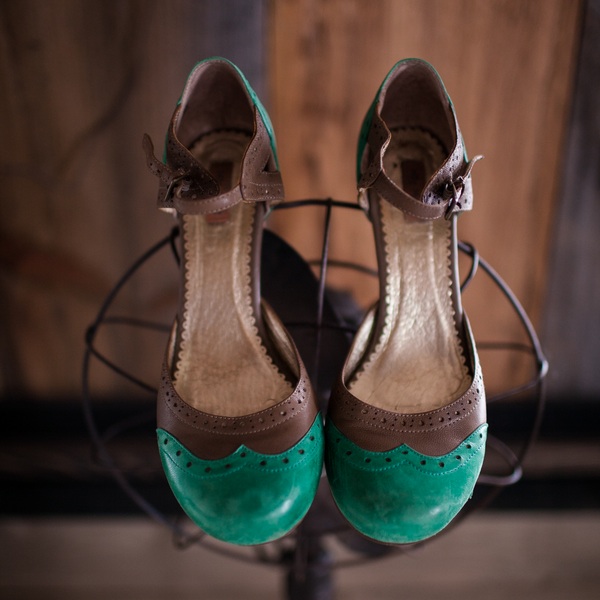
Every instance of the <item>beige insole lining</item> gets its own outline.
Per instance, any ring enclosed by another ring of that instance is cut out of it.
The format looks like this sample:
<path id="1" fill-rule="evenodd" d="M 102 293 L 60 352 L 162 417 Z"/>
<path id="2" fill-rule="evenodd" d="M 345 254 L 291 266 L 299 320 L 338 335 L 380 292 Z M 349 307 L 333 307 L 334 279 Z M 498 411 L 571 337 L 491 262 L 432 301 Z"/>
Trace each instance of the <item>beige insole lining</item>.
<path id="1" fill-rule="evenodd" d="M 294 390 L 270 358 L 258 332 L 253 312 L 250 273 L 251 240 L 255 216 L 255 205 L 240 203 L 224 214 L 222 219 L 206 218 L 202 215 L 183 215 L 182 222 L 184 261 L 187 266 L 182 330 L 180 348 L 174 350 L 177 359 L 174 377 L 176 390 L 184 400 L 198 410 L 222 416 L 241 416 L 263 410 L 287 397 Z M 191 151 L 210 172 L 219 171 L 223 191 L 223 177 L 228 178 L 230 190 L 238 179 L 241 162 L 249 137 L 235 132 L 219 132 L 203 138 Z"/>
<path id="2" fill-rule="evenodd" d="M 450 248 L 450 221 L 443 219 L 426 222 L 412 219 L 386 201 L 379 199 L 384 236 L 387 271 L 386 300 L 381 304 L 387 308 L 385 324 L 373 351 L 350 383 L 351 392 L 363 401 L 386 410 L 407 413 L 416 413 L 440 408 L 465 392 L 471 382 L 456 329 L 451 293 Z M 413 183 L 418 176 L 428 178 L 443 162 L 443 152 L 429 135 L 419 130 L 396 130 L 384 158 L 385 172 L 402 188 L 404 178 Z M 368 318 L 358 334 L 352 360 L 358 360 L 358 355 L 366 346 L 366 329 L 371 326 Z"/>

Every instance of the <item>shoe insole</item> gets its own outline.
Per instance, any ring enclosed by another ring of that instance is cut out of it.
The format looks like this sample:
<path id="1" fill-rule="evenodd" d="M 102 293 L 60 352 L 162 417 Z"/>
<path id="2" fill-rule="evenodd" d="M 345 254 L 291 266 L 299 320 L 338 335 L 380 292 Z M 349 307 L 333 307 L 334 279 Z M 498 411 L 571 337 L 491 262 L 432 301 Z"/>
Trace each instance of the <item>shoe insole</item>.
<path id="1" fill-rule="evenodd" d="M 185 266 L 185 294 L 179 345 L 175 350 L 176 363 L 174 377 L 176 390 L 183 399 L 198 410 L 222 416 L 240 416 L 263 410 L 287 397 L 294 390 L 270 358 L 257 329 L 252 299 L 251 276 L 251 243 L 256 209 L 254 204 L 240 203 L 227 211 L 213 215 L 186 215 L 182 217 L 183 259 Z M 190 151 L 219 182 L 222 192 L 232 189 L 238 180 L 241 162 L 250 137 L 236 132 L 223 131 L 203 137 Z"/>
<path id="2" fill-rule="evenodd" d="M 350 389 L 355 396 L 365 402 L 386 410 L 405 413 L 423 412 L 440 408 L 466 391 L 471 381 L 464 359 L 455 323 L 452 299 L 450 259 L 451 224 L 443 218 L 428 222 L 412 219 L 383 199 L 379 198 L 387 273 L 385 296 L 379 305 L 386 310 L 385 323 L 372 351 L 351 382 Z M 414 197 L 419 198 L 427 181 L 443 162 L 444 154 L 438 143 L 425 132 L 413 129 L 400 129 L 392 132 L 392 139 L 384 157 L 385 171 L 394 182 Z"/>

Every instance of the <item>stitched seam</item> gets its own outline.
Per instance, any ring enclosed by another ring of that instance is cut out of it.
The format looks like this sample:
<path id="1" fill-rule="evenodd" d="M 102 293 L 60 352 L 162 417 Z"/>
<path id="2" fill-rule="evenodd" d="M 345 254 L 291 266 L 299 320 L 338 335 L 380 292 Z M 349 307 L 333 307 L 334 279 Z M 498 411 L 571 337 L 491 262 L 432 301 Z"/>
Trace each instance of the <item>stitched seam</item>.
<path id="1" fill-rule="evenodd" d="M 355 419 L 359 422 L 369 426 L 374 429 L 378 429 L 383 431 L 403 433 L 411 434 L 412 433 L 426 433 L 439 431 L 452 426 L 456 423 L 469 417 L 476 409 L 480 402 L 480 398 L 473 401 L 473 405 L 471 409 L 463 415 L 451 418 L 450 422 L 440 425 L 432 426 L 431 428 L 421 429 L 423 428 L 415 429 L 406 429 L 387 427 L 381 425 L 373 424 L 371 421 L 360 418 Z M 417 413 L 417 415 L 424 415 L 428 413 Z M 383 409 L 378 409 L 374 406 L 374 410 L 385 410 Z"/>
<path id="2" fill-rule="evenodd" d="M 315 459 L 314 452 L 309 455 L 304 455 L 300 461 L 284 467 L 278 467 L 274 468 L 258 466 L 248 463 L 235 468 L 228 469 L 226 472 L 220 473 L 211 472 L 206 474 L 196 473 L 191 468 L 182 467 L 167 453 L 166 458 L 170 461 L 177 470 L 183 473 L 187 476 L 202 481 L 226 478 L 235 474 L 244 469 L 252 469 L 253 471 L 265 473 L 280 473 L 295 470 L 304 465 L 310 459 Z"/>
<path id="3" fill-rule="evenodd" d="M 268 431 L 300 415 L 307 409 L 309 402 L 308 397 L 305 397 L 301 405 L 301 408 L 296 410 L 291 414 L 271 425 L 262 427 L 248 428 L 243 431 L 235 432 L 224 431 L 219 426 L 218 431 L 219 435 L 239 436 Z M 226 421 L 234 422 L 250 418 L 258 419 L 260 415 L 268 413 L 269 409 L 250 415 L 237 417 L 216 416 L 201 412 L 195 409 L 178 395 L 173 385 L 169 384 L 166 388 L 178 402 L 182 402 L 189 411 L 193 411 L 196 415 L 204 420 L 218 418 L 219 422 Z M 179 422 L 196 430 L 214 434 L 216 430 L 210 429 L 203 425 L 195 425 L 186 418 L 179 414 L 167 400 L 163 398 L 164 403 L 170 412 Z M 300 379 L 296 389 L 302 384 L 307 385 L 307 383 L 304 379 Z M 293 394 L 288 399 L 294 401 Z"/>
<path id="4" fill-rule="evenodd" d="M 176 447 L 175 452 L 180 451 L 183 456 L 182 461 L 194 461 L 202 467 L 209 467 L 213 469 L 218 469 L 229 460 L 234 461 L 244 461 L 240 464 L 227 471 L 224 475 L 235 472 L 245 467 L 253 467 L 258 470 L 271 471 L 287 470 L 292 469 L 321 452 L 320 448 L 324 445 L 324 440 L 319 441 L 316 436 L 323 437 L 323 426 L 317 418 L 309 430 L 304 435 L 292 448 L 275 455 L 270 455 L 257 452 L 243 445 L 234 452 L 226 457 L 213 460 L 199 458 L 191 452 L 170 433 L 162 428 L 158 430 L 164 432 Z M 257 467 L 252 461 L 260 460 L 271 461 L 282 461 L 287 457 L 291 464 L 285 467 L 271 467 L 263 466 Z M 164 450 L 163 446 L 159 444 L 160 452 L 169 458 L 178 469 L 191 474 L 186 466 L 185 470 L 172 456 L 172 452 Z M 246 452 L 252 456 L 240 457 L 238 453 Z M 311 431 L 313 431 L 314 438 L 311 442 L 308 438 Z M 216 473 L 213 477 L 220 474 Z"/>
<path id="5" fill-rule="evenodd" d="M 206 428 L 206 426 L 200 426 L 189 423 L 187 419 L 183 418 L 167 403 L 168 408 L 175 418 L 183 424 L 191 427 L 199 431 L 203 431 L 207 433 L 231 436 L 242 436 L 271 430 L 284 423 L 302 414 L 305 409 L 304 407 L 300 410 L 291 415 L 280 420 L 273 424 L 263 427 L 248 428 L 243 431 L 235 432 L 223 431 L 223 428 L 219 427 L 215 430 Z M 219 417 L 219 419 L 230 419 L 230 417 Z"/>
<path id="6" fill-rule="evenodd" d="M 425 216 L 417 214 L 411 209 L 400 206 L 390 199 L 384 194 L 381 193 L 381 186 L 376 185 L 376 181 L 383 172 L 382 170 L 375 180 L 371 187 L 373 187 L 376 193 L 380 199 L 385 201 L 392 205 L 399 210 L 408 214 L 420 220 L 429 221 L 437 220 L 443 217 L 444 213 L 443 211 L 438 215 L 429 216 Z M 423 204 L 423 206 L 434 206 L 432 205 L 427 205 Z"/>
<path id="7" fill-rule="evenodd" d="M 212 472 L 213 469 L 224 468 L 220 467 L 211 466 L 211 462 L 204 459 L 199 459 L 187 451 L 182 447 L 181 452 L 184 457 L 183 460 L 200 462 L 200 468 L 205 467 L 211 467 L 211 472 L 203 474 L 195 472 L 192 467 L 183 467 L 170 454 L 161 448 L 161 453 L 181 472 L 198 480 L 203 480 L 228 477 L 244 469 L 251 469 L 258 472 L 271 473 L 277 473 L 295 470 L 305 464 L 305 463 L 314 459 L 316 455 L 320 454 L 319 448 L 320 444 L 311 443 L 312 448 L 305 451 L 301 458 L 290 460 L 290 464 L 283 466 L 273 467 L 257 465 L 255 461 L 264 455 L 259 455 L 252 458 L 247 457 L 242 459 L 238 457 L 232 458 L 232 460 L 242 460 L 245 462 L 220 473 L 216 473 Z M 281 455 L 274 455 L 264 460 L 278 460 L 282 463 L 285 452 Z"/>
<path id="8" fill-rule="evenodd" d="M 444 470 L 440 472 L 434 472 L 422 469 L 422 468 L 405 459 L 398 461 L 393 465 L 375 468 L 371 467 L 370 468 L 350 461 L 344 461 L 351 467 L 356 470 L 374 473 L 388 471 L 392 471 L 404 466 L 408 466 L 421 473 L 434 477 L 442 477 L 454 473 L 468 465 L 479 453 L 485 445 L 485 443 L 473 448 L 471 452 L 471 456 L 461 461 L 460 465 L 449 470 Z M 433 458 L 429 458 L 429 460 L 434 460 Z"/>
<path id="9" fill-rule="evenodd" d="M 396 462 L 388 466 L 378 467 L 369 466 L 355 459 L 344 459 L 343 453 L 346 449 L 351 451 L 360 453 L 364 458 L 371 458 L 376 460 L 389 456 L 391 452 L 381 453 L 365 451 L 359 448 L 357 450 L 355 445 L 344 443 L 341 448 L 336 445 L 336 450 L 334 454 L 334 460 L 340 460 L 351 467 L 355 469 L 367 472 L 377 472 L 394 470 L 404 465 L 409 466 L 418 471 L 433 476 L 441 476 L 452 473 L 466 466 L 481 450 L 485 448 L 486 440 L 482 439 L 477 445 L 472 442 L 466 441 L 479 430 L 482 435 L 484 430 L 487 432 L 487 423 L 480 425 L 480 426 L 453 450 L 444 455 L 435 457 L 422 454 L 407 446 L 408 450 L 420 457 L 422 456 L 424 460 L 438 462 L 452 460 L 455 455 L 461 453 L 460 447 L 464 444 L 470 443 L 473 447 L 469 451 L 470 455 L 462 460 L 456 467 L 442 472 L 432 472 L 424 469 L 405 458 L 395 458 Z M 332 438 L 334 435 L 330 432 L 326 438 Z M 398 452 L 392 451 L 397 457 Z M 329 446 L 334 446 L 330 441 Z"/>

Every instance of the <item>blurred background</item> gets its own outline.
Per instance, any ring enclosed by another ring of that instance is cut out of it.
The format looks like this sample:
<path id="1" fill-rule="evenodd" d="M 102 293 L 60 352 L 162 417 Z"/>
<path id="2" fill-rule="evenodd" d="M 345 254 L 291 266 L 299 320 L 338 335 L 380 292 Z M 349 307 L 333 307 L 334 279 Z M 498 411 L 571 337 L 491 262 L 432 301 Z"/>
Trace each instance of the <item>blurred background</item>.
<path id="1" fill-rule="evenodd" d="M 355 201 L 355 146 L 362 119 L 382 79 L 398 59 L 414 56 L 429 60 L 439 72 L 454 103 L 469 155 L 484 154 L 474 171 L 475 210 L 461 218 L 458 237 L 473 244 L 509 284 L 531 318 L 551 365 L 547 382 L 548 402 L 541 438 L 530 455 L 523 480 L 499 496 L 494 504 L 415 556 L 386 558 L 374 570 L 344 569 L 335 576 L 340 598 L 399 598 L 456 598 L 485 589 L 487 598 L 565 598 L 597 598 L 600 591 L 600 443 L 596 427 L 600 414 L 600 0 L 195 0 L 0 0 L 0 335 L 0 415 L 5 428 L 0 450 L 0 596 L 14 598 L 187 598 L 282 598 L 278 571 L 250 565 L 200 549 L 174 550 L 168 532 L 149 521 L 92 459 L 80 408 L 85 333 L 117 279 L 148 247 L 169 234 L 174 222 L 155 208 L 156 180 L 147 170 L 140 142 L 144 132 L 161 141 L 188 73 L 198 59 L 223 55 L 241 67 L 273 118 L 287 199 L 320 198 Z M 119 295 L 118 313 L 169 323 L 177 297 L 177 268 L 168 252 L 158 255 Z M 101 351 L 151 385 L 157 380 L 165 342 L 164 333 L 106 327 L 96 341 Z M 464 295 L 477 340 L 520 343 L 526 340 L 512 310 L 491 284 L 477 280 Z M 151 400 L 103 365 L 94 365 L 89 380 L 103 427 L 153 406 Z M 375 268 L 371 228 L 361 211 L 333 210 L 329 258 Z M 325 221 L 322 207 L 276 211 L 268 225 L 307 260 L 320 257 Z M 519 352 L 481 352 L 487 388 L 490 395 L 526 381 L 532 374 L 531 358 Z M 121 457 L 147 494 L 160 502 L 165 492 L 153 447 L 144 435 L 122 442 Z M 327 285 L 363 309 L 376 299 L 376 279 L 353 270 L 330 268 Z M 497 418 L 518 442 L 530 427 L 531 408 L 508 404 Z"/>

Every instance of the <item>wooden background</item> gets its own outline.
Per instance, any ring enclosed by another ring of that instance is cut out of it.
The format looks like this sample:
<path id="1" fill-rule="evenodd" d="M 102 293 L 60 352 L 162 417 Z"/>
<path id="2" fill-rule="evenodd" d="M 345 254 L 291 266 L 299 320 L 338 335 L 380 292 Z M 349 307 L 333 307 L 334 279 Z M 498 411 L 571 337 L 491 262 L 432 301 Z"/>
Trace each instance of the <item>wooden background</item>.
<path id="1" fill-rule="evenodd" d="M 459 237 L 474 243 L 510 284 L 535 322 L 554 340 L 553 350 L 565 370 L 557 323 L 547 315 L 569 310 L 569 304 L 550 307 L 547 291 L 556 272 L 557 221 L 566 201 L 560 187 L 583 22 L 597 14 L 598 2 L 567 0 L 336 0 L 210 1 L 108 0 L 92 3 L 81 0 L 0 0 L 0 74 L 0 266 L 0 396 L 8 398 L 25 395 L 46 398 L 78 397 L 84 332 L 116 278 L 146 248 L 168 232 L 172 221 L 154 210 L 155 180 L 146 170 L 141 149 L 142 132 L 160 141 L 186 77 L 196 60 L 219 53 L 239 64 L 264 100 L 274 121 L 288 199 L 314 196 L 355 199 L 354 155 L 360 122 L 382 78 L 398 59 L 416 55 L 431 61 L 442 76 L 455 105 L 470 155 L 485 154 L 474 173 L 475 210 L 461 219 Z M 176 274 L 172 260 L 165 254 L 129 286 L 120 302 L 121 311 L 169 321 L 176 295 Z M 155 380 L 163 350 L 163 337 L 116 330 L 102 335 L 101 348 L 151 382 Z M 515 322 L 490 285 L 477 284 L 464 295 L 478 340 L 510 340 L 520 337 Z M 333 217 L 332 257 L 374 265 L 370 226 L 358 211 L 339 211 Z M 323 222 L 319 209 L 276 213 L 270 225 L 309 258 L 318 254 Z M 484 359 L 484 374 L 492 392 L 527 375 L 521 359 L 494 355 Z M 374 300 L 374 282 L 346 271 L 331 272 L 330 284 L 351 291 L 363 306 Z M 94 376 L 95 390 L 110 396 L 130 389 L 101 368 Z M 572 392 L 600 392 L 596 369 L 590 364 L 586 389 Z M 593 301 L 589 315 L 579 315 L 580 324 L 594 314 Z"/>

